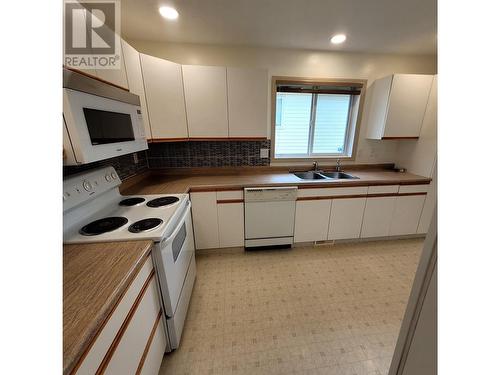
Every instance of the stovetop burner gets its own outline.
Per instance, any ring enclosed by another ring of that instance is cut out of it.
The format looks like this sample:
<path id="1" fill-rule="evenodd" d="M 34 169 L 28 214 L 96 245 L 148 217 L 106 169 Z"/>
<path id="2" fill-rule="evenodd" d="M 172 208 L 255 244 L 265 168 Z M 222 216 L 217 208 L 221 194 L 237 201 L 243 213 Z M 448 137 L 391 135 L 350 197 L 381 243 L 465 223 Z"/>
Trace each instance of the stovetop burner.
<path id="1" fill-rule="evenodd" d="M 119 203 L 120 206 L 134 206 L 139 204 L 145 201 L 147 199 L 140 197 L 131 197 L 133 198 L 128 198 L 121 201 Z"/>
<path id="2" fill-rule="evenodd" d="M 172 196 L 167 196 L 163 197 L 157 198 L 147 202 L 147 206 L 149 207 L 153 207 L 154 208 L 173 204 L 180 200 L 179 199 L 179 198 Z"/>
<path id="3" fill-rule="evenodd" d="M 126 224 L 128 221 L 128 219 L 124 217 L 109 217 L 101 219 L 92 222 L 86 225 L 80 229 L 80 234 L 87 236 L 92 236 L 101 234 L 115 230 Z"/>
<path id="4" fill-rule="evenodd" d="M 163 223 L 163 220 L 158 218 L 147 218 L 136 222 L 129 226 L 128 231 L 134 233 L 138 233 L 146 231 L 155 229 L 156 228 Z"/>

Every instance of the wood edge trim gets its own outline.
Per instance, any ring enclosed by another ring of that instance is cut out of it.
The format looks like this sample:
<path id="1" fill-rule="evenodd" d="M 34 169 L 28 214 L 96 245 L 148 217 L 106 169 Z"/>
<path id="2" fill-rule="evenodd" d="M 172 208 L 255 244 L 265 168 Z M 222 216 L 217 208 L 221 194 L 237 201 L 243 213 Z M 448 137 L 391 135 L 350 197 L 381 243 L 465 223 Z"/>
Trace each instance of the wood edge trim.
<path id="1" fill-rule="evenodd" d="M 141 357 L 140 361 L 135 374 L 138 375 L 141 373 L 143 367 L 149 351 L 151 345 L 156 332 L 156 330 L 161 319 L 161 317 L 163 313 L 162 309 L 160 308 L 152 329 L 151 331 L 147 342 L 143 353 Z"/>
<path id="2" fill-rule="evenodd" d="M 238 203 L 243 203 L 244 201 L 244 199 L 225 199 L 221 200 L 216 200 L 217 204 L 221 204 Z"/>
<path id="3" fill-rule="evenodd" d="M 345 195 L 329 196 L 321 196 L 299 197 L 298 196 L 297 201 L 318 200 L 340 199 L 359 198 L 373 198 L 380 197 L 403 196 L 410 196 L 427 195 L 427 192 L 413 192 L 409 193 L 384 193 L 362 194 Z"/>
<path id="4" fill-rule="evenodd" d="M 398 193 L 399 196 L 414 196 L 423 195 L 427 195 L 427 192 L 409 192 L 407 193 Z"/>
<path id="5" fill-rule="evenodd" d="M 174 142 L 195 141 L 193 142 L 202 141 L 246 141 L 244 140 L 253 141 L 263 141 L 269 139 L 266 137 L 186 137 L 184 138 L 156 138 L 148 139 L 148 143 L 159 143 Z"/>
<path id="6" fill-rule="evenodd" d="M 352 195 L 347 195 L 327 196 L 319 196 L 303 197 L 299 197 L 298 196 L 297 201 L 318 200 L 335 199 L 339 199 L 358 198 L 365 198 L 367 194 L 354 194 Z"/>
<path id="7" fill-rule="evenodd" d="M 194 187 L 195 188 L 191 187 L 189 189 L 189 193 L 206 192 L 215 192 L 232 191 L 236 191 L 243 190 L 243 188 L 241 187 L 235 187 L 231 188 L 225 187 L 219 187 L 221 188 L 213 187 L 214 188 L 209 187 L 205 188 L 201 187 L 200 188 Z"/>
<path id="8" fill-rule="evenodd" d="M 96 375 L 103 374 L 107 367 L 122 338 L 139 305 L 155 274 L 155 270 L 153 268 L 132 306 L 119 329 L 115 337 L 101 362 L 101 363 L 96 372 Z"/>
<path id="9" fill-rule="evenodd" d="M 129 89 L 111 82 L 109 81 L 107 81 L 99 77 L 80 70 L 75 68 L 69 67 L 64 65 L 63 67 L 68 70 L 70 70 L 88 77 L 99 81 L 115 87 L 126 91 L 129 92 L 131 91 Z"/>
<path id="10" fill-rule="evenodd" d="M 432 179 L 428 179 L 430 180 L 426 180 L 413 182 L 410 181 L 400 182 L 399 185 L 427 185 L 431 183 Z"/>
<path id="11" fill-rule="evenodd" d="M 404 139 L 412 140 L 416 140 L 420 138 L 417 136 L 402 137 L 404 136 L 401 137 L 383 137 L 380 139 L 385 140 L 406 140 Z"/>
<path id="12" fill-rule="evenodd" d="M 82 354 L 75 364 L 73 368 L 69 373 L 71 375 L 75 374 L 81 365 L 97 339 L 104 328 L 127 292 L 134 281 L 139 274 L 142 268 L 147 261 L 152 251 L 152 246 L 150 246 L 142 261 L 140 263 L 137 268 L 137 272 L 133 277 L 109 313 L 98 328 L 92 339 L 89 342 L 87 346 L 84 350 Z M 152 271 L 154 273 L 154 267 Z"/>
<path id="13" fill-rule="evenodd" d="M 351 182 L 347 182 L 345 183 L 339 183 L 335 185 L 335 183 L 331 184 L 327 183 L 317 184 L 297 185 L 299 190 L 300 189 L 305 189 L 328 188 L 333 188 L 354 187 L 378 186 L 396 185 L 399 185 L 399 183 L 392 182 L 384 183 L 377 182 L 379 183 L 361 182 L 362 183 Z"/>

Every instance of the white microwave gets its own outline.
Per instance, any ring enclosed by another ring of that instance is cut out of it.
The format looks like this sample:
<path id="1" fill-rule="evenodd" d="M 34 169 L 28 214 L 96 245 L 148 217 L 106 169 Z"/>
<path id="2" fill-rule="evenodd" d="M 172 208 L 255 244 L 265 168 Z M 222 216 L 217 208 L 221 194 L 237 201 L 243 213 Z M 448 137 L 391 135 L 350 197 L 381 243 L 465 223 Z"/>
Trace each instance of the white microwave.
<path id="1" fill-rule="evenodd" d="M 89 163 L 143 150 L 148 149 L 142 118 L 139 96 L 101 81 L 71 70 L 63 69 L 63 121 L 64 165 L 76 165 Z"/>

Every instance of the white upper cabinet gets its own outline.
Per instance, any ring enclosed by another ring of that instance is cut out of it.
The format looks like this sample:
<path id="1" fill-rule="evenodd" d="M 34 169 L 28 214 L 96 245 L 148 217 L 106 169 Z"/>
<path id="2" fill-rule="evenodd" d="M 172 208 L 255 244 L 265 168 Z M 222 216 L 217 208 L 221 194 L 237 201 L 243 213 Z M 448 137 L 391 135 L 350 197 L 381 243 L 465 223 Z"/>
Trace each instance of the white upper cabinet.
<path id="1" fill-rule="evenodd" d="M 226 71 L 226 67 L 183 65 L 182 68 L 184 87 L 186 109 L 189 132 L 189 137 L 196 138 L 207 138 L 228 137 L 228 108 Z"/>
<path id="2" fill-rule="evenodd" d="M 153 139 L 186 138 L 188 136 L 182 79 L 182 74 L 181 65 L 166 60 L 143 54 L 140 54 L 144 84 L 152 136 Z"/>
<path id="3" fill-rule="evenodd" d="M 123 49 L 121 45 L 117 47 L 121 49 L 121 54 L 122 58 L 120 62 L 120 69 L 96 69 L 96 74 L 99 78 L 116 85 L 129 90 L 129 84 L 128 84 L 126 68 L 126 63 L 124 63 L 123 53 Z"/>
<path id="4" fill-rule="evenodd" d="M 147 139 L 152 139 L 151 132 L 148 111 L 145 93 L 139 52 L 129 45 L 126 41 L 122 40 L 123 61 L 125 64 L 128 82 L 130 91 L 140 97 L 141 106 L 141 110 L 145 132 Z"/>
<path id="5" fill-rule="evenodd" d="M 227 74 L 228 106 L 229 128 L 229 137 L 267 137 L 268 133 L 267 120 L 268 86 L 268 75 L 267 70 L 259 69 L 235 68 L 227 67 Z"/>
<path id="6" fill-rule="evenodd" d="M 401 74 L 396 74 L 379 79 L 374 82 L 371 89 L 371 101 L 368 113 L 368 121 L 367 138 L 372 139 L 413 138 L 419 137 L 422 124 L 428 101 L 433 79 L 433 75 Z"/>

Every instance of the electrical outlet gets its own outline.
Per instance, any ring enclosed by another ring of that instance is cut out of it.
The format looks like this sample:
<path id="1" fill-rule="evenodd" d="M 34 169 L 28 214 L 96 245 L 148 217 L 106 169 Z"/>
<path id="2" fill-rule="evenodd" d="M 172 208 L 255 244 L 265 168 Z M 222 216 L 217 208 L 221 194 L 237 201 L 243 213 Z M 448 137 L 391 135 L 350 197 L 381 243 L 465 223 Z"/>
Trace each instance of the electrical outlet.
<path id="1" fill-rule="evenodd" d="M 260 151 L 260 157 L 263 158 L 269 158 L 269 149 L 265 148 L 261 148 Z"/>
<path id="2" fill-rule="evenodd" d="M 137 153 L 133 153 L 133 159 L 135 164 L 138 164 L 138 158 Z"/>

